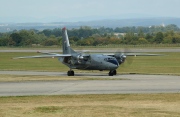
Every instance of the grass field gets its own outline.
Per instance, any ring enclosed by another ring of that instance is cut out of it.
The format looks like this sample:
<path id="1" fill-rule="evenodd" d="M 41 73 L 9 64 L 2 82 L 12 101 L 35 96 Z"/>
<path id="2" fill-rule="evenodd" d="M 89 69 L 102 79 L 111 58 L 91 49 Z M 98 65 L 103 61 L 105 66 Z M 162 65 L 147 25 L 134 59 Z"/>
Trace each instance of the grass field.
<path id="1" fill-rule="evenodd" d="M 128 64 L 126 61 L 122 66 L 120 66 L 117 70 L 119 74 L 129 73 L 146 74 L 165 74 L 180 75 L 180 53 L 157 53 L 159 54 L 163 54 L 166 56 L 154 56 L 148 57 L 149 56 L 133 57 L 133 62 L 132 64 Z M 0 53 L 1 54 L 0 61 L 0 70 L 22 70 L 41 71 L 54 71 L 67 72 L 69 68 L 64 65 L 61 63 L 55 58 L 54 59 L 50 58 L 29 59 L 21 59 L 15 60 L 10 58 L 21 56 L 26 56 L 37 55 L 37 53 Z M 82 71 L 85 72 L 93 72 L 91 71 Z M 82 72 L 78 70 L 74 72 Z M 106 71 L 107 73 L 109 72 L 107 71 Z"/>
<path id="2" fill-rule="evenodd" d="M 41 96 L 19 97 L 0 97 L 0 117 L 35 117 L 39 116 L 44 117 L 53 117 L 51 116 L 60 117 L 180 117 L 180 94 L 132 94 L 120 95 L 77 95 L 55 96 Z"/>

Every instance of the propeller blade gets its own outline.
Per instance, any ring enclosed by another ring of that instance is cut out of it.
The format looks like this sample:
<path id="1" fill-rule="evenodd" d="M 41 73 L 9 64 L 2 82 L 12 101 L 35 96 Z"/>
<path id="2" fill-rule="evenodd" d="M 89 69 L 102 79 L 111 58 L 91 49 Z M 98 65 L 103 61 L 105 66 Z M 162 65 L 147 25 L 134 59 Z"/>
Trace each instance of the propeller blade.
<path id="1" fill-rule="evenodd" d="M 122 61 L 127 61 L 128 64 L 132 64 L 133 60 L 133 57 L 127 57 L 127 53 L 131 52 L 130 51 L 130 49 L 126 48 L 125 48 L 122 50 L 118 49 L 115 53 L 115 56 L 119 59 L 124 60 Z"/>
<path id="2" fill-rule="evenodd" d="M 130 66 L 133 62 L 133 57 L 127 57 L 127 62 Z M 129 53 L 132 51 L 128 48 L 125 48 L 125 53 L 126 57 L 128 52 Z"/>

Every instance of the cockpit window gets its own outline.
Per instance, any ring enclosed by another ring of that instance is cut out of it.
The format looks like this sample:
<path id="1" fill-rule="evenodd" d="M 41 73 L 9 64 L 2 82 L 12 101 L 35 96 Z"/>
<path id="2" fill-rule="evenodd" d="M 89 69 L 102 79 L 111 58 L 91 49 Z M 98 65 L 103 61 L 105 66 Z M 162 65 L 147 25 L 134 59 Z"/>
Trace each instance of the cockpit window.
<path id="1" fill-rule="evenodd" d="M 104 60 L 106 61 L 115 60 L 115 58 L 105 58 Z"/>
<path id="2" fill-rule="evenodd" d="M 107 62 L 109 62 L 118 66 L 118 63 L 116 59 L 114 58 L 105 58 L 104 60 Z"/>

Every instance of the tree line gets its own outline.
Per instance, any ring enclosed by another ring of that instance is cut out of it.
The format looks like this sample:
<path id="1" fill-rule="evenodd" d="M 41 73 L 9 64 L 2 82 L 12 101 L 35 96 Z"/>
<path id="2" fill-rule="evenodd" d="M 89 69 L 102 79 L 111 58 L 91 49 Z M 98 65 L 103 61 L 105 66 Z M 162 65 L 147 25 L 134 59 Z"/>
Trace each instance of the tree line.
<path id="1" fill-rule="evenodd" d="M 114 29 L 112 28 L 107 28 L 103 27 L 97 28 L 93 28 L 86 26 L 81 27 L 78 29 L 74 29 L 68 30 L 69 40 L 70 38 L 70 44 L 79 46 L 95 46 L 99 45 L 118 44 L 130 44 L 134 45 L 143 44 L 158 44 L 162 43 L 169 44 L 173 44 L 180 43 L 180 28 L 177 26 L 173 24 L 165 26 L 138 27 L 118 27 Z M 52 30 L 48 29 L 47 29 L 40 31 L 34 29 L 30 30 L 21 30 L 19 31 L 15 30 L 11 32 L 5 33 L 0 33 L 0 46 L 26 46 L 39 45 L 48 46 L 57 45 L 61 45 L 62 37 L 62 32 L 60 28 L 57 28 Z"/>

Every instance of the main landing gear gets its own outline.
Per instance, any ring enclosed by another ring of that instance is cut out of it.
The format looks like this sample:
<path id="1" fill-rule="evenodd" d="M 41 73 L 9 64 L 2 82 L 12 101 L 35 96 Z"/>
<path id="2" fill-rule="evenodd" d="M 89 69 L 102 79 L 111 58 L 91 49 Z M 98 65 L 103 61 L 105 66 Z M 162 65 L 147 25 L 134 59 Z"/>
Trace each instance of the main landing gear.
<path id="1" fill-rule="evenodd" d="M 117 73 L 117 71 L 115 70 L 110 70 L 109 75 L 110 76 L 116 75 Z"/>
<path id="2" fill-rule="evenodd" d="M 74 76 L 74 71 L 71 70 L 67 72 L 67 75 L 70 76 Z"/>
<path id="3" fill-rule="evenodd" d="M 116 75 L 117 73 L 117 71 L 115 70 L 110 70 L 109 75 L 110 76 Z M 74 71 L 73 70 L 69 70 L 67 73 L 68 76 L 74 76 Z"/>

